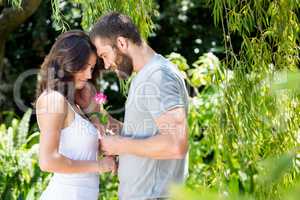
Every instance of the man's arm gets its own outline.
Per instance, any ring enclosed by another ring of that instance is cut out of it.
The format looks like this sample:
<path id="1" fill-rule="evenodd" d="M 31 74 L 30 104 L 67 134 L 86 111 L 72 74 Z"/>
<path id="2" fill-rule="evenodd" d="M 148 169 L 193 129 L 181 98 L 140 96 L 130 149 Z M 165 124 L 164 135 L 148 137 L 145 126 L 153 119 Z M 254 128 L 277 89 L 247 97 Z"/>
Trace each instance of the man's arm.
<path id="1" fill-rule="evenodd" d="M 155 123 L 159 129 L 159 134 L 149 138 L 145 139 L 134 139 L 122 137 L 103 137 L 102 142 L 102 148 L 106 154 L 110 155 L 131 154 L 139 156 L 147 157 L 155 159 L 180 159 L 184 158 L 188 149 L 188 134 L 187 121 L 185 111 L 183 107 L 179 107 L 171 110 L 167 111 L 160 116 L 155 119 Z"/>

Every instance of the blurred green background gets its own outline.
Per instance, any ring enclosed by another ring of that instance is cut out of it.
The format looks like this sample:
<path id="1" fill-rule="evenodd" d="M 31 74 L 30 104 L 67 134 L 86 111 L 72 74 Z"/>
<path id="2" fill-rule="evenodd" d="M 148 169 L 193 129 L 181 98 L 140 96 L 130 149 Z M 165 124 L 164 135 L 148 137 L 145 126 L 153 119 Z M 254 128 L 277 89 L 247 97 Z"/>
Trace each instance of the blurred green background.
<path id="1" fill-rule="evenodd" d="M 170 189 L 174 199 L 289 199 L 296 199 L 300 189 L 299 180 L 300 161 L 299 148 L 300 137 L 299 126 L 300 122 L 299 83 L 299 11 L 300 0 L 248 0 L 244 1 L 226 0 L 107 0 L 100 1 L 84 0 L 22 0 L 0 0 L 0 151 L 0 199 L 37 199 L 49 181 L 51 174 L 39 171 L 37 155 L 39 132 L 31 104 L 35 99 L 35 87 L 37 78 L 35 74 L 28 75 L 20 85 L 20 78 L 39 68 L 55 39 L 62 32 L 69 29 L 83 29 L 88 31 L 91 25 L 104 13 L 115 10 L 131 16 L 145 38 L 155 51 L 165 56 L 178 66 L 185 77 L 190 96 L 190 108 L 188 117 L 190 150 L 189 157 L 189 177 L 184 186 L 175 186 Z M 125 84 L 119 82 L 114 74 L 105 74 L 99 81 L 101 88 L 108 96 L 108 104 L 116 118 L 123 120 L 123 109 L 126 96 L 122 92 L 120 86 Z M 117 199 L 117 178 L 111 175 L 101 175 L 101 200 Z M 20 86 L 20 97 L 16 96 L 18 86 Z M 25 108 L 19 107 L 20 103 L 24 104 Z"/>

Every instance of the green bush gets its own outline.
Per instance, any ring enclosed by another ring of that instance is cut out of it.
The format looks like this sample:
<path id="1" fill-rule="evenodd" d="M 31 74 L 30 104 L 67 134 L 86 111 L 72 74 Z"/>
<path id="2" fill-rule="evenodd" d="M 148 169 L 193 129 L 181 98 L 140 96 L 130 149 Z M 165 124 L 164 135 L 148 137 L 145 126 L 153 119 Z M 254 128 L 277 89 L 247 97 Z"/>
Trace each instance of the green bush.
<path id="1" fill-rule="evenodd" d="M 44 185 L 47 175 L 48 174 L 42 174 L 38 166 L 38 146 L 36 143 L 38 140 L 39 132 L 31 133 L 29 131 L 29 124 L 32 111 L 30 108 L 24 115 L 22 119 L 13 118 L 9 123 L 0 125 L 0 169 L 1 173 L 0 178 L 0 199 L 6 200 L 19 199 L 35 199 L 34 197 L 40 194 Z"/>

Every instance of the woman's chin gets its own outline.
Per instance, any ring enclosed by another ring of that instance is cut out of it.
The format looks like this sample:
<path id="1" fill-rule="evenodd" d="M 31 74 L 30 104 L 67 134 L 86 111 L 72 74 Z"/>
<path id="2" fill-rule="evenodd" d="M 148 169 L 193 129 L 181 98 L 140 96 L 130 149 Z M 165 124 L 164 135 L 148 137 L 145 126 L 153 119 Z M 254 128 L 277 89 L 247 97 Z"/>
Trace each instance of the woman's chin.
<path id="1" fill-rule="evenodd" d="M 81 83 L 76 85 L 76 89 L 78 89 L 79 90 L 84 88 L 86 84 L 87 83 Z"/>

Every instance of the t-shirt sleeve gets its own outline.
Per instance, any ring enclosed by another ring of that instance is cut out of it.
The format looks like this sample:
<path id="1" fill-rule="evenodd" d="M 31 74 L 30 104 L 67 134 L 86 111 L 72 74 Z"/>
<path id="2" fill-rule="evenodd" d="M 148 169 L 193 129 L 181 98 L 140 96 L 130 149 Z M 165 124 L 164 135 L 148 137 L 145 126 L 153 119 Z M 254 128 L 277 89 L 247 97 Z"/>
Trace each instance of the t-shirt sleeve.
<path id="1" fill-rule="evenodd" d="M 183 88 L 181 85 L 181 79 L 176 75 L 165 70 L 160 69 L 152 73 L 148 79 L 142 87 L 143 89 L 143 100 L 145 108 L 150 112 L 153 118 L 159 117 L 163 113 L 176 107 L 184 107 L 184 95 Z"/>

